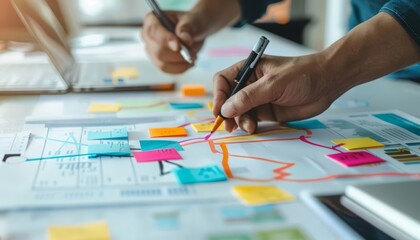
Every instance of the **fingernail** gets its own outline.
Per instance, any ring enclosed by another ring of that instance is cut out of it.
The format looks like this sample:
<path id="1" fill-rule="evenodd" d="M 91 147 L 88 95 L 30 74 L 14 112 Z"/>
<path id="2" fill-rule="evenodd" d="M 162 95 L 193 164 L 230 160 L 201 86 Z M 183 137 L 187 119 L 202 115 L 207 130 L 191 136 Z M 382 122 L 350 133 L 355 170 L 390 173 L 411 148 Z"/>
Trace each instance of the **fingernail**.
<path id="1" fill-rule="evenodd" d="M 234 109 L 233 104 L 231 100 L 228 100 L 222 105 L 221 110 L 221 115 L 227 118 L 231 118 L 235 117 L 236 113 Z"/>
<path id="2" fill-rule="evenodd" d="M 171 40 L 168 42 L 168 46 L 171 50 L 176 52 L 178 49 L 177 50 L 178 46 L 177 41 L 175 40 Z"/>
<path id="3" fill-rule="evenodd" d="M 192 38 L 190 34 L 186 32 L 181 32 L 179 35 L 179 36 L 185 43 L 189 45 L 192 44 L 193 40 L 192 42 Z"/>

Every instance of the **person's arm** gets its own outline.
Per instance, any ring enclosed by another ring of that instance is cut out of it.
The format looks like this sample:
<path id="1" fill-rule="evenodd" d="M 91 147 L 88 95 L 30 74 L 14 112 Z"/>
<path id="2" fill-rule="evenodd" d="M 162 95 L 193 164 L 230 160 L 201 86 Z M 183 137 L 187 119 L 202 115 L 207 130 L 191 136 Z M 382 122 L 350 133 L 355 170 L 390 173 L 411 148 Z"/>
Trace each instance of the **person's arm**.
<path id="1" fill-rule="evenodd" d="M 239 125 L 243 129 L 251 133 L 256 130 L 258 120 L 266 120 L 284 122 L 312 117 L 325 111 L 335 99 L 354 86 L 370 81 L 420 61 L 420 47 L 395 18 L 386 13 L 379 13 L 368 21 L 363 23 L 356 27 L 344 37 L 323 51 L 312 55 L 291 58 L 277 57 L 267 57 L 263 58 L 250 80 L 250 84 L 232 97 L 228 98 L 234 84 L 233 80 L 243 63 L 238 63 L 231 67 L 226 69 L 215 75 L 214 100 L 214 114 L 221 112 L 224 117 L 231 118 L 226 121 L 226 130 L 231 131 Z"/>

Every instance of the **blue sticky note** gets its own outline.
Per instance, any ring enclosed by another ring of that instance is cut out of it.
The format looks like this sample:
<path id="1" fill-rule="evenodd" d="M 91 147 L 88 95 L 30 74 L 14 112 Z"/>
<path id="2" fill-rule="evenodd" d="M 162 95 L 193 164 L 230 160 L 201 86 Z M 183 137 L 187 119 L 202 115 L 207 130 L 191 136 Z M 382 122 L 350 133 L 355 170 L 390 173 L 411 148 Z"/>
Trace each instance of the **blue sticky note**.
<path id="1" fill-rule="evenodd" d="M 203 108 L 204 106 L 203 104 L 199 103 L 178 103 L 172 102 L 168 104 L 174 109 L 194 109 Z"/>
<path id="2" fill-rule="evenodd" d="M 326 126 L 318 120 L 304 120 L 302 121 L 298 121 L 288 122 L 287 125 L 292 128 L 301 129 L 324 129 L 329 128 Z"/>
<path id="3" fill-rule="evenodd" d="M 107 144 L 93 144 L 88 146 L 88 150 L 89 158 L 94 158 L 100 156 L 130 156 L 131 154 L 130 147 L 128 143 L 109 143 Z"/>
<path id="4" fill-rule="evenodd" d="M 210 182 L 224 181 L 228 180 L 224 172 L 218 166 L 214 165 L 215 166 L 210 166 L 198 168 L 179 168 L 173 171 L 173 172 L 179 183 L 184 184 L 190 184 Z"/>
<path id="5" fill-rule="evenodd" d="M 178 151 L 182 151 L 184 150 L 182 146 L 176 141 L 166 140 L 140 140 L 139 142 L 142 151 L 158 150 L 163 149 L 173 148 Z"/>
<path id="6" fill-rule="evenodd" d="M 128 132 L 126 128 L 123 128 L 119 129 L 115 129 L 111 131 L 104 131 L 88 132 L 88 140 L 127 140 L 128 138 Z"/>

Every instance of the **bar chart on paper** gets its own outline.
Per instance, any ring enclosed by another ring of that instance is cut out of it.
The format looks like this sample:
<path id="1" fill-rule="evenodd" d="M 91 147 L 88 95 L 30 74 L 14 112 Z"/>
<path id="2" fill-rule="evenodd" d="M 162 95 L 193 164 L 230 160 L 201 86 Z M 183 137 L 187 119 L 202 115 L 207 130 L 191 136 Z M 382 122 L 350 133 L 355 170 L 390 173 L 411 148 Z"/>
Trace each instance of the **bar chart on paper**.
<path id="1" fill-rule="evenodd" d="M 190 122 L 170 122 L 94 127 L 49 127 L 37 125 L 26 125 L 28 131 L 32 132 L 30 142 L 24 154 L 26 161 L 10 164 L 6 161 L 0 168 L 0 190 L 10 189 L 9 182 L 14 182 L 12 193 L 4 197 L 0 205 L 1 209 L 72 206 L 131 203 L 146 203 L 151 204 L 159 202 L 232 200 L 231 188 L 235 185 L 260 184 L 280 185 L 292 194 L 296 194 L 305 186 L 299 183 L 314 184 L 323 188 L 336 184 L 344 184 L 349 181 L 359 182 L 368 179 L 381 180 L 388 177 L 420 177 L 420 164 L 416 164 L 415 157 L 419 155 L 420 136 L 412 129 L 418 127 L 418 120 L 404 113 L 394 112 L 389 113 L 404 119 L 403 124 L 396 124 L 379 118 L 372 113 L 349 115 L 326 116 L 311 120 L 291 123 L 289 127 L 267 123 L 260 126 L 258 133 L 250 135 L 238 130 L 231 134 L 224 131 L 217 131 L 209 140 L 205 139 L 207 132 L 198 131 L 193 126 L 200 121 L 195 118 Z M 192 184 L 198 179 L 189 179 L 184 184 L 175 173 L 190 173 L 194 168 L 206 175 L 215 173 L 200 170 L 212 166 L 223 174 L 222 181 L 208 183 L 205 179 L 199 184 Z M 150 138 L 150 129 L 184 129 L 183 133 L 172 136 L 163 134 Z M 405 158 L 413 160 L 410 165 L 400 159 Z M 208 122 L 207 118 L 200 122 Z M 349 148 L 356 145 L 356 149 Z"/>

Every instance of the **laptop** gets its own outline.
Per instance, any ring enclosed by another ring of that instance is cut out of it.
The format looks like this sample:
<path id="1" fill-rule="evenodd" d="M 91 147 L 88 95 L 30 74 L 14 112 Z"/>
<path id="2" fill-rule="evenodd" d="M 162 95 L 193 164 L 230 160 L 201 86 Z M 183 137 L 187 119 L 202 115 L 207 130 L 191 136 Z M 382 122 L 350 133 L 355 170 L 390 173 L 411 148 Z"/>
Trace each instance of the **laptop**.
<path id="1" fill-rule="evenodd" d="M 364 185 L 348 186 L 346 189 L 345 194 L 341 199 L 341 203 L 346 207 L 396 239 L 407 240 L 420 240 L 420 180 L 412 180 L 400 182 L 368 184 Z"/>
<path id="2" fill-rule="evenodd" d="M 74 57 L 71 50 L 66 33 L 49 6 L 45 0 L 10 0 L 17 13 L 28 30 L 37 43 L 47 55 L 50 63 L 42 63 L 0 64 L 0 93 L 53 93 L 76 92 L 108 91 L 125 90 L 170 90 L 174 88 L 174 77 L 163 73 L 158 69 L 148 60 L 144 59 L 125 61 L 111 61 L 106 60 L 101 62 L 77 62 Z"/>

